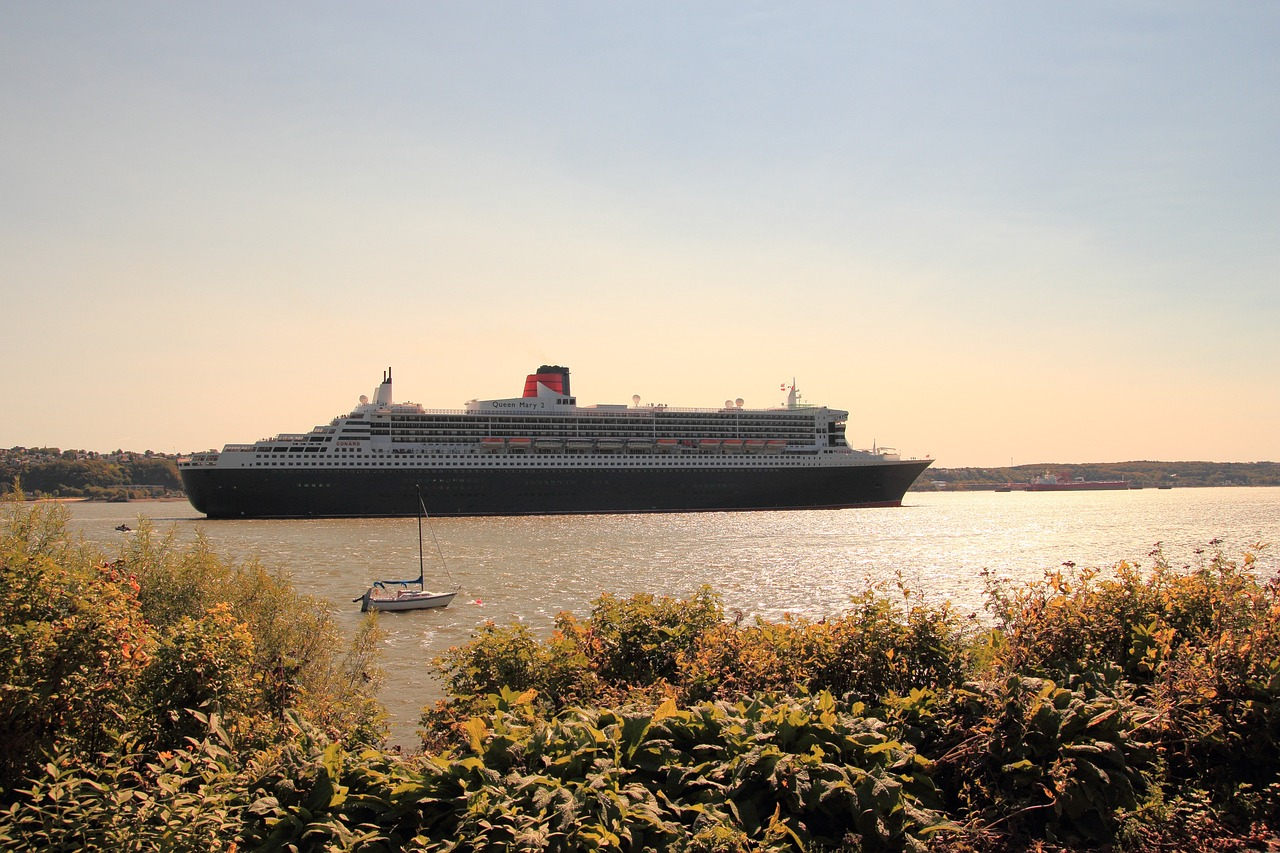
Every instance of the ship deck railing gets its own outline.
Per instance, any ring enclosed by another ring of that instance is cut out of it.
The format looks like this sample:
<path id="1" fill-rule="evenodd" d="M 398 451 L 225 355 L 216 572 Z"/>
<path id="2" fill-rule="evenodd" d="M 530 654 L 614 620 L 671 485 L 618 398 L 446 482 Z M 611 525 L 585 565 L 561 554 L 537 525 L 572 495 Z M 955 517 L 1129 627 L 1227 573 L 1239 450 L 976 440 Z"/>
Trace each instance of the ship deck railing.
<path id="1" fill-rule="evenodd" d="M 409 410 L 396 407 L 379 408 L 376 412 L 393 415 L 461 415 L 484 416 L 498 415 L 507 416 L 564 416 L 569 417 L 632 416 L 666 412 L 688 414 L 766 413 L 808 412 L 823 409 L 823 406 L 804 404 L 795 407 L 777 406 L 758 408 L 740 407 L 678 407 L 655 404 L 637 407 L 597 404 L 590 406 L 567 407 L 550 412 L 544 410 L 524 411 L 518 410 L 478 408 L 456 409 L 431 409 L 420 407 Z M 335 421 L 350 418 L 351 414 L 336 415 Z"/>

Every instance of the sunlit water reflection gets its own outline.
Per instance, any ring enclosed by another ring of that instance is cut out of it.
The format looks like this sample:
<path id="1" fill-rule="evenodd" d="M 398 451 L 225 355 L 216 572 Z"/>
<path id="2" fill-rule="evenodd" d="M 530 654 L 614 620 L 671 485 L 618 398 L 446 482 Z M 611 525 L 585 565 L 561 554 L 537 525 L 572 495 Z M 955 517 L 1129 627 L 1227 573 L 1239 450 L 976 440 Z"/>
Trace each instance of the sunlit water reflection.
<path id="1" fill-rule="evenodd" d="M 448 609 L 381 615 L 387 637 L 384 661 L 388 676 L 382 697 L 393 717 L 392 741 L 412 746 L 419 709 L 441 695 L 429 661 L 446 648 L 466 641 L 476 626 L 488 620 L 546 629 L 561 610 L 585 615 L 600 593 L 686 596 L 706 583 L 720 593 L 727 609 L 773 619 L 789 612 L 815 617 L 840 612 L 851 594 L 898 575 L 934 600 L 948 599 L 967 612 L 982 613 L 984 568 L 1014 580 L 1030 579 L 1066 561 L 1107 568 L 1122 558 L 1149 566 L 1152 546 L 1159 541 L 1176 564 L 1192 563 L 1211 538 L 1222 538 L 1227 553 L 1237 555 L 1259 542 L 1274 542 L 1280 532 L 1280 488 L 1218 488 L 1068 493 L 909 493 L 903 508 L 830 511 L 444 519 L 428 523 L 446 560 L 443 567 L 429 535 L 426 570 L 437 586 L 459 583 L 463 592 Z M 288 571 L 302 590 L 332 602 L 335 621 L 350 634 L 364 617 L 352 601 L 376 578 L 416 577 L 418 551 L 415 519 L 248 521 L 206 521 L 185 502 L 140 502 L 128 504 L 70 503 L 73 528 L 111 552 L 120 544 L 119 524 L 135 525 L 140 514 L 187 542 L 201 529 L 221 556 L 239 559 L 257 555 L 266 565 Z M 1276 553 L 1263 551 L 1257 570 L 1275 574 Z"/>

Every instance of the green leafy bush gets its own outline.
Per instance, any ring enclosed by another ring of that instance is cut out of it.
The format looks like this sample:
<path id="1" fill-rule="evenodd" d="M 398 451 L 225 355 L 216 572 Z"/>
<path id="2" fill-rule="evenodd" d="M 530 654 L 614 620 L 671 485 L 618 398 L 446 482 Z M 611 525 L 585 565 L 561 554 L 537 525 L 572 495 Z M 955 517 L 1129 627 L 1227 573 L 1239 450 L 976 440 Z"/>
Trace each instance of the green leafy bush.
<path id="1" fill-rule="evenodd" d="M 702 634 L 723 621 L 723 610 L 719 596 L 706 586 L 687 599 L 659 598 L 642 593 L 623 600 L 606 593 L 594 602 L 589 620 L 584 625 L 565 613 L 558 621 L 558 629 L 585 655 L 592 669 L 604 682 L 620 685 L 643 685 L 676 680 L 681 657 L 696 645 Z"/>
<path id="2" fill-rule="evenodd" d="M 116 736 L 107 750 L 89 760 L 61 749 L 55 751 L 20 796 L 0 816 L 0 850 L 31 851 L 129 850 L 225 851 L 242 826 L 243 797 L 234 772 L 234 761 L 215 717 L 200 717 L 206 735 L 178 749 L 156 753 L 131 736 Z"/>
<path id="3" fill-rule="evenodd" d="M 728 697 L 765 690 L 786 690 L 801 686 L 813 691 L 826 690 L 872 702 L 920 688 L 943 688 L 963 682 L 968 670 L 968 628 L 957 619 L 949 606 L 931 608 L 918 603 L 907 608 L 878 588 L 854 599 L 854 607 L 844 614 L 818 621 L 787 615 L 779 622 L 758 621 L 748 626 L 723 624 L 702 633 L 695 647 L 681 656 L 680 683 L 688 699 Z"/>
<path id="4" fill-rule="evenodd" d="M 226 629 L 213 626 L 217 635 L 233 626 L 252 641 L 242 645 L 246 669 L 238 678 L 242 689 L 235 700 L 255 722 L 246 728 L 246 715 L 234 718 L 229 705 L 223 712 L 240 745 L 263 745 L 274 737 L 270 726 L 280 724 L 287 709 L 297 709 L 333 737 L 356 736 L 364 743 L 377 744 L 385 735 L 385 713 L 371 698 L 382 678 L 373 653 L 379 634 L 372 620 L 348 655 L 339 654 L 343 641 L 324 601 L 300 594 L 286 575 L 270 571 L 254 558 L 239 564 L 219 558 L 202 534 L 191 544 L 178 546 L 172 531 L 160 535 L 148 520 L 142 519 L 124 545 L 118 562 L 136 579 L 141 610 L 159 634 L 172 635 L 193 619 L 206 619 L 215 608 L 225 615 Z M 253 740 L 248 739 L 250 728 L 256 732 Z"/>
<path id="5" fill-rule="evenodd" d="M 1011 676 L 1001 684 L 986 690 L 980 714 L 968 729 L 966 740 L 940 759 L 954 785 L 957 804 L 975 820 L 1026 836 L 1064 842 L 1104 843 L 1114 837 L 1121 812 L 1138 808 L 1147 792 L 1155 756 L 1152 746 L 1141 738 L 1149 716 L 1123 695 L 1124 688 L 1096 677 L 1079 678 L 1074 686 L 1064 687 L 1045 679 Z"/>
<path id="6" fill-rule="evenodd" d="M 724 615 L 718 596 L 705 587 L 686 600 L 640 594 L 624 600 L 606 593 L 596 600 L 586 621 L 564 612 L 557 617 L 554 633 L 544 641 L 522 623 L 501 626 L 489 621 L 478 628 L 470 641 L 447 651 L 433 662 L 440 670 L 450 697 L 422 717 L 429 744 L 439 744 L 448 730 L 483 706 L 484 698 L 505 688 L 519 692 L 535 690 L 537 705 L 552 713 L 573 705 L 613 701 L 643 693 L 660 696 L 670 680 L 678 680 L 684 657 L 702 635 L 718 626 Z"/>
<path id="7" fill-rule="evenodd" d="M 229 605 L 223 604 L 212 608 L 200 618 L 185 617 L 159 631 L 154 650 L 137 686 L 139 704 L 150 710 L 154 745 L 158 748 L 170 748 L 182 745 L 188 737 L 199 737 L 203 733 L 189 709 L 217 708 L 234 738 L 247 741 L 254 730 L 253 716 L 261 711 L 257 679 L 252 667 L 254 639 L 247 626 L 231 617 Z"/>
<path id="8" fill-rule="evenodd" d="M 428 780 L 422 822 L 433 827 L 432 838 L 465 838 L 467 847 L 526 847 L 551 850 L 610 849 L 706 849 L 716 839 L 755 850 L 790 849 L 813 844 L 869 850 L 921 849 L 929 835 L 949 825 L 939 811 L 928 762 L 886 734 L 884 724 L 841 705 L 829 694 L 794 697 L 771 695 L 735 702 L 700 703 L 681 711 L 670 698 L 652 711 L 579 710 L 546 721 L 535 712 L 531 695 L 507 691 L 491 699 L 491 710 L 467 723 L 468 748 L 448 761 L 436 762 L 437 778 Z"/>
<path id="9" fill-rule="evenodd" d="M 371 622 L 345 656 L 336 627 L 320 603 L 296 594 L 287 578 L 264 571 L 256 562 L 239 566 L 216 559 L 202 540 L 187 548 L 176 548 L 172 536 L 157 537 L 144 520 L 119 557 L 108 558 L 66 532 L 67 510 L 56 504 L 12 502 L 0 504 L 0 793 L 8 797 L 24 779 L 47 770 L 46 753 L 89 765 L 124 731 L 157 751 L 183 747 L 187 738 L 204 735 L 191 712 L 224 714 L 236 748 L 246 753 L 290 734 L 284 712 L 293 709 L 333 736 L 374 745 L 382 740 L 385 714 L 373 697 L 380 675 L 376 666 L 376 625 Z"/>
<path id="10" fill-rule="evenodd" d="M 96 564 L 65 535 L 66 510 L 58 505 L 38 504 L 6 515 L 0 539 L 0 790 L 11 789 L 40 756 L 63 740 L 77 744 L 82 754 L 92 754 L 106 747 L 111 729 L 126 725 L 135 717 L 131 686 L 147 664 L 154 641 L 141 614 L 133 581 L 113 566 Z"/>
<path id="11" fill-rule="evenodd" d="M 1280 581 L 1258 579 L 1254 553 L 1246 553 L 1239 563 L 1216 550 L 1203 554 L 1199 566 L 1174 569 L 1157 547 L 1152 569 L 1146 572 L 1122 561 L 1110 575 L 1068 566 L 1047 575 L 1043 581 L 1015 588 L 992 583 L 989 596 L 1004 642 L 994 662 L 1000 671 L 1063 678 L 1090 672 L 1115 671 L 1134 688 L 1134 699 L 1149 712 L 1148 735 L 1161 749 L 1166 783 L 1175 787 L 1190 785 L 1216 791 L 1220 807 L 1231 810 L 1244 801 L 1236 786 L 1267 787 L 1280 775 Z"/>

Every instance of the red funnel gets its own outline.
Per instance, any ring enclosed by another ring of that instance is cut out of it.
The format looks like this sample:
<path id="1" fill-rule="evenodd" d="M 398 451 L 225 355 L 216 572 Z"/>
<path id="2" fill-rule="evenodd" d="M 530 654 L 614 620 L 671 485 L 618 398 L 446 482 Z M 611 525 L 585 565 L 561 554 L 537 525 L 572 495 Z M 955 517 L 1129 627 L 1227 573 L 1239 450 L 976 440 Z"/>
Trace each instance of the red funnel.
<path id="1" fill-rule="evenodd" d="M 527 375 L 523 397 L 538 397 L 538 384 L 544 385 L 558 394 L 565 396 L 570 396 L 569 368 L 558 366 L 545 365 L 538 368 L 538 373 Z"/>

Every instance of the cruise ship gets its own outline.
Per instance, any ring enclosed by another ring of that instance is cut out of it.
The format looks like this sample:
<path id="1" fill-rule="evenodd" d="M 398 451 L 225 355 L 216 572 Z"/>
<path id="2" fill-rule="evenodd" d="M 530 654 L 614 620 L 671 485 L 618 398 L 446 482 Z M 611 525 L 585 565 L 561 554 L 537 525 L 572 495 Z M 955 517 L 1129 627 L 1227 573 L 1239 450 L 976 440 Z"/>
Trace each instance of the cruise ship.
<path id="1" fill-rule="evenodd" d="M 213 519 L 400 516 L 417 514 L 419 489 L 429 514 L 443 516 L 774 510 L 895 506 L 932 459 L 904 459 L 888 448 L 853 449 L 844 438 L 848 412 L 802 403 L 792 382 L 784 406 L 748 410 L 739 399 L 718 408 L 692 409 L 649 404 L 580 406 L 571 392 L 568 368 L 546 364 L 527 377 L 522 397 L 468 402 L 462 410 L 433 410 L 414 403 L 394 402 L 390 368 L 371 399 L 362 395 L 355 409 L 303 434 L 287 434 L 190 456 L 178 462 L 180 477 L 193 508 Z"/>

